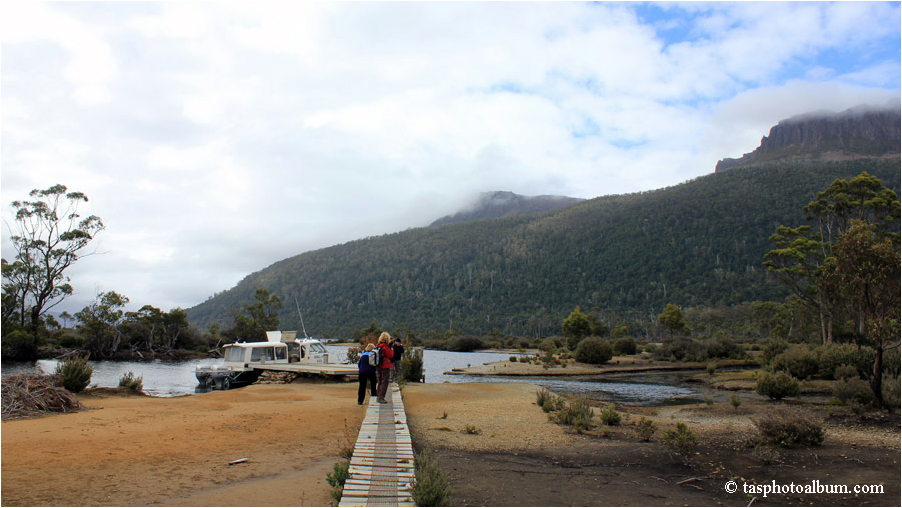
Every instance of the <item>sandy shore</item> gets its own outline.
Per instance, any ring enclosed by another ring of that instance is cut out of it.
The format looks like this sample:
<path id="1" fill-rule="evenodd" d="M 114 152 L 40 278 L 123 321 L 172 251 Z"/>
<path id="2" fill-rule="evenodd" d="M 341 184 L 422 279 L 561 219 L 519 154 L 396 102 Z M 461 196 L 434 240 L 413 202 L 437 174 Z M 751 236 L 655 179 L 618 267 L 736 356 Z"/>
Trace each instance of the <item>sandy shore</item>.
<path id="1" fill-rule="evenodd" d="M 828 430 L 823 447 L 775 451 L 763 460 L 752 445 L 756 434 L 751 418 L 772 410 L 774 404 L 747 401 L 737 410 L 727 404 L 632 408 L 618 407 L 625 417 L 621 426 L 595 428 L 586 435 L 578 435 L 551 421 L 535 403 L 536 386 L 521 383 L 407 384 L 402 392 L 415 447 L 432 451 L 452 480 L 452 504 L 463 506 L 676 506 L 748 505 L 750 497 L 724 492 L 724 482 L 731 480 L 765 483 L 772 480 L 806 482 L 813 480 L 850 485 L 865 483 L 885 486 L 885 494 L 874 496 L 787 496 L 757 500 L 755 505 L 899 505 L 899 415 L 869 423 L 831 407 L 819 412 Z M 257 385 L 230 391 L 171 398 L 93 394 L 79 397 L 90 409 L 76 413 L 2 422 L 2 504 L 6 506 L 328 506 L 333 504 L 325 478 L 339 458 L 341 448 L 355 441 L 365 407 L 356 405 L 356 383 Z M 678 421 L 685 421 L 701 438 L 698 452 L 687 465 L 656 440 Z M 658 437 L 649 442 L 639 440 L 633 424 L 642 416 L 658 424 Z M 246 456 L 249 462 L 230 466 L 229 462 Z"/>
<path id="2" fill-rule="evenodd" d="M 345 441 L 345 423 L 354 443 L 365 406 L 356 405 L 356 383 L 329 384 L 256 385 L 235 390 L 171 398 L 135 396 L 80 395 L 79 400 L 92 410 L 2 423 L 2 504 L 6 506 L 327 506 L 332 501 L 325 478 L 339 458 L 340 450 Z M 247 456 L 249 462 L 228 466 L 229 462 Z"/>

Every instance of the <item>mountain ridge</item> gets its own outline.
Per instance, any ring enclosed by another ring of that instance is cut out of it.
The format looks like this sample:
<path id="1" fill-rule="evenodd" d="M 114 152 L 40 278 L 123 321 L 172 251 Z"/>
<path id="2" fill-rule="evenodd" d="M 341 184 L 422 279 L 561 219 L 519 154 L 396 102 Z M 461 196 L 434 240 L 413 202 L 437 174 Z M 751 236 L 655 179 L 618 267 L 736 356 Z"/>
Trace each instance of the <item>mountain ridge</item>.
<path id="1" fill-rule="evenodd" d="M 474 220 L 544 212 L 566 207 L 583 201 L 585 199 L 551 195 L 529 196 L 520 195 L 509 191 L 481 192 L 472 205 L 451 215 L 445 216 L 431 223 L 428 227 L 435 227 Z"/>
<path id="2" fill-rule="evenodd" d="M 781 121 L 770 129 L 769 134 L 763 137 L 758 148 L 738 158 L 724 158 L 716 164 L 715 172 L 721 172 L 750 164 L 797 157 L 827 160 L 840 160 L 861 157 L 900 157 L 900 121 L 902 115 L 898 106 L 877 107 L 859 106 L 838 113 L 821 111 L 798 115 Z"/>
<path id="3" fill-rule="evenodd" d="M 384 329 L 434 330 L 440 333 L 452 329 L 471 334 L 497 333 L 538 336 L 559 333 L 561 321 L 577 306 L 622 312 L 636 328 L 653 321 L 667 302 L 682 306 L 727 305 L 785 298 L 785 289 L 769 281 L 762 264 L 764 254 L 773 247 L 768 240 L 778 226 L 805 224 L 802 208 L 837 178 L 851 179 L 865 170 L 899 194 L 899 159 L 865 155 L 831 160 L 801 156 L 796 152 L 775 160 L 745 161 L 740 170 L 718 171 L 675 186 L 632 194 L 603 196 L 553 210 L 419 228 L 367 238 L 293 256 L 249 275 L 234 287 L 188 310 L 189 321 L 202 329 L 216 323 L 228 328 L 233 310 L 253 301 L 255 291 L 262 287 L 287 302 L 297 298 L 303 310 L 307 329 L 316 335 L 346 337 L 373 322 Z M 279 316 L 285 327 L 295 326 L 296 314 L 287 304 Z"/>

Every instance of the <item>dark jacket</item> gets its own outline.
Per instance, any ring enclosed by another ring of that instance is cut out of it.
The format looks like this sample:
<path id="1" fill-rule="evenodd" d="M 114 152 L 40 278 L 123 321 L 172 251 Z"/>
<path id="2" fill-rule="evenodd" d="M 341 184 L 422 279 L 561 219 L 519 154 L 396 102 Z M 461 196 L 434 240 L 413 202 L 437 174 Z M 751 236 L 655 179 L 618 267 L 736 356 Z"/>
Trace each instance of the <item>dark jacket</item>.
<path id="1" fill-rule="evenodd" d="M 392 369 L 392 359 L 394 355 L 392 348 L 388 344 L 384 343 L 380 343 L 376 346 L 381 349 L 382 355 L 382 362 L 379 366 L 379 368 L 388 369 Z"/>
<path id="2" fill-rule="evenodd" d="M 402 357 L 404 352 L 404 346 L 398 343 L 399 344 L 393 344 L 391 347 L 393 351 L 394 356 L 393 357 L 393 361 L 400 361 Z"/>
<path id="3" fill-rule="evenodd" d="M 364 352 L 360 357 L 358 364 L 358 370 L 360 374 L 364 374 L 374 372 L 376 371 L 376 366 L 369 365 L 369 361 L 368 354 L 374 354 L 374 352 Z"/>

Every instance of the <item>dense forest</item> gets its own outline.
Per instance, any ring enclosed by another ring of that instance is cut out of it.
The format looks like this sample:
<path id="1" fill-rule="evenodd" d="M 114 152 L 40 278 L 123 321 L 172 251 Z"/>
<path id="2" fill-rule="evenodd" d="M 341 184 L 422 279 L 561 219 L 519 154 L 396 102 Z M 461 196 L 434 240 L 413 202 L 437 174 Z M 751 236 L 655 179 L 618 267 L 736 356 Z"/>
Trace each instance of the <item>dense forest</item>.
<path id="1" fill-rule="evenodd" d="M 256 290 L 265 289 L 288 304 L 281 309 L 281 325 L 285 330 L 300 327 L 293 300 L 299 301 L 308 332 L 317 336 L 350 337 L 354 330 L 370 322 L 386 330 L 447 330 L 476 335 L 492 333 L 538 337 L 559 334 L 561 322 L 578 306 L 630 317 L 630 323 L 654 322 L 667 302 L 686 308 L 734 306 L 758 301 L 783 300 L 787 290 L 771 281 L 761 262 L 772 246 L 768 239 L 780 225 L 796 226 L 807 222 L 802 209 L 837 178 L 851 179 L 865 170 L 898 193 L 900 186 L 899 158 L 826 161 L 797 159 L 755 164 L 698 178 L 679 185 L 649 192 L 601 197 L 555 211 L 422 228 L 350 242 L 288 258 L 248 276 L 236 286 L 187 311 L 190 324 L 206 329 L 215 323 L 224 327 L 233 321 L 235 310 L 253 301 Z"/>

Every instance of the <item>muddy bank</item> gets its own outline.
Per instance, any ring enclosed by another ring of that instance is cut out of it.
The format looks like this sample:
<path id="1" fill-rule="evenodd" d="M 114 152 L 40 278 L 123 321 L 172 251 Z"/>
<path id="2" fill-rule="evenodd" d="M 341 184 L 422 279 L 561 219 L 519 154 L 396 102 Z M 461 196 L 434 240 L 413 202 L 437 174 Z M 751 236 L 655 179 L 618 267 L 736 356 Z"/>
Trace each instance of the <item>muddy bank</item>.
<path id="1" fill-rule="evenodd" d="M 774 409 L 773 403 L 747 401 L 736 410 L 727 404 L 651 407 L 618 407 L 624 416 L 621 426 L 599 427 L 582 436 L 571 433 L 565 427 L 553 424 L 535 403 L 534 385 L 508 384 L 410 385 L 403 391 L 415 447 L 432 451 L 452 480 L 452 504 L 464 506 L 748 506 L 754 497 L 754 505 L 898 506 L 900 499 L 899 415 L 863 421 L 840 408 L 814 409 L 828 431 L 823 446 L 799 449 L 755 449 L 759 434 L 751 419 Z M 743 493 L 743 487 L 775 482 L 782 485 L 811 483 L 879 486 L 883 494 L 771 494 L 767 496 Z M 685 422 L 698 436 L 700 444 L 687 464 L 658 441 L 664 429 L 673 429 L 677 421 Z M 659 429 L 651 443 L 641 441 L 633 425 L 642 416 L 653 421 Z M 728 481 L 737 481 L 738 492 L 728 493 L 724 487 Z M 477 435 L 460 432 L 467 425 L 481 430 Z"/>

